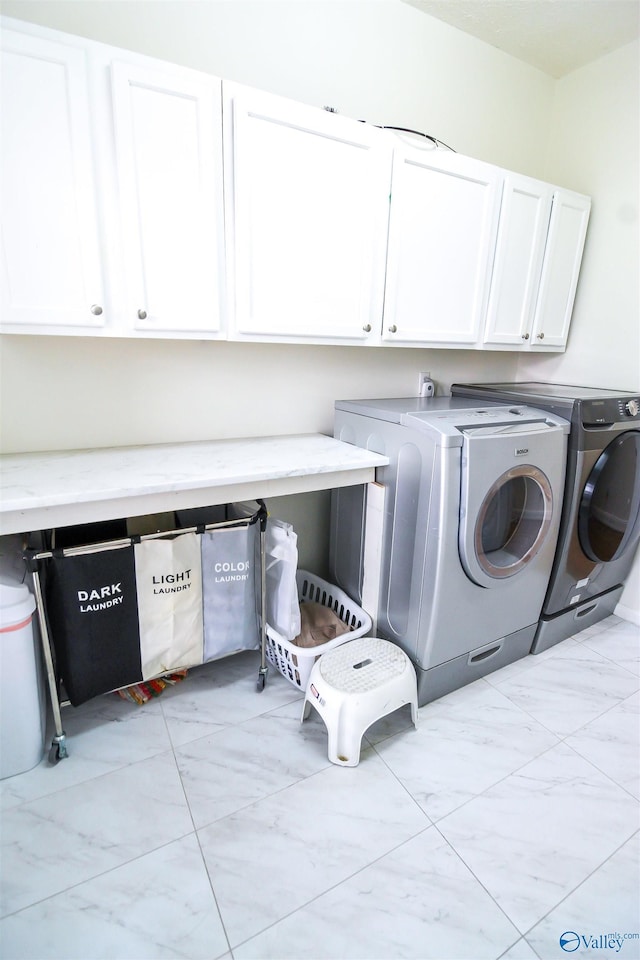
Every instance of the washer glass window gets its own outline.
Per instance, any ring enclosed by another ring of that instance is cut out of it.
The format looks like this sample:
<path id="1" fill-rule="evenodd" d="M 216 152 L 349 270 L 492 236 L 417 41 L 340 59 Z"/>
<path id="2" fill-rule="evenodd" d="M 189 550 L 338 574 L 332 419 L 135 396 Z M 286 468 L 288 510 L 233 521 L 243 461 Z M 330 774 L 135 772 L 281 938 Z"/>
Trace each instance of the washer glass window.
<path id="1" fill-rule="evenodd" d="M 522 466 L 508 471 L 499 478 L 489 491 L 480 508 L 475 530 L 475 549 L 477 560 L 485 572 L 496 578 L 509 577 L 521 570 L 536 554 L 543 543 L 551 521 L 552 495 L 549 481 L 543 472 L 533 466 Z"/>
<path id="2" fill-rule="evenodd" d="M 635 544 L 640 534 L 640 431 L 629 431 L 614 439 L 601 454 L 593 467 L 583 491 L 578 518 L 578 531 L 581 546 L 587 556 L 594 562 L 608 562 L 620 558 L 628 547 Z"/>

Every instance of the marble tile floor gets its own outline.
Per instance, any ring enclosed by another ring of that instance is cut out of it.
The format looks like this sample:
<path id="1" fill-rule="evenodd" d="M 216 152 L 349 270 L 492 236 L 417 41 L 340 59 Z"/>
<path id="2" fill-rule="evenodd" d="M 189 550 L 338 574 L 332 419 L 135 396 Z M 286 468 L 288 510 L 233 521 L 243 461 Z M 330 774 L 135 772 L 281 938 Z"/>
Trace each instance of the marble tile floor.
<path id="1" fill-rule="evenodd" d="M 112 694 L 63 712 L 70 758 L 0 782 L 1 890 L 0 955 L 4 960 L 155 960 L 159 958 L 263 960 L 292 958 L 480 960 L 579 957 L 640 958 L 640 629 L 612 616 L 535 658 L 530 656 L 420 709 L 418 730 L 411 726 L 408 706 L 369 728 L 357 768 L 341 768 L 327 762 L 325 728 L 316 714 L 300 726 L 301 694 L 272 668 L 265 691 L 256 693 L 258 653 L 243 654 L 191 671 L 185 681 L 141 708 Z"/>

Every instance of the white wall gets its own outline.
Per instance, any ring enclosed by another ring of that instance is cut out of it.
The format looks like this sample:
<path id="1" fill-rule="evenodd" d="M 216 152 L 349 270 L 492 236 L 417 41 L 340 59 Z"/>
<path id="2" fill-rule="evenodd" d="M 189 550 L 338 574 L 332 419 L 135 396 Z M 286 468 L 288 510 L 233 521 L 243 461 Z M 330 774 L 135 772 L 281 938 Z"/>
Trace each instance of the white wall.
<path id="1" fill-rule="evenodd" d="M 460 152 L 536 175 L 542 174 L 553 79 L 397 0 L 116 0 L 2 0 L 2 13 L 166 59 L 318 106 L 330 105 L 345 115 L 377 123 L 409 126 L 438 136 Z"/>
<path id="2" fill-rule="evenodd" d="M 498 378 L 515 363 L 495 353 L 483 358 L 461 352 L 330 346 L 283 345 L 193 341 L 154 341 L 53 337 L 6 336 L 3 345 L 3 369 L 0 397 L 5 417 L 5 450 L 59 449 L 310 432 L 332 433 L 334 400 L 367 396 L 416 396 L 419 369 L 428 369 L 444 390 L 460 374 Z"/>
<path id="3" fill-rule="evenodd" d="M 639 198 L 640 176 L 639 127 L 640 114 L 639 44 L 635 41 L 558 81 L 551 117 L 545 179 L 568 186 L 594 198 L 567 353 L 521 360 L 518 370 L 519 376 L 613 388 L 631 392 L 640 391 L 640 270 Z"/>
<path id="4" fill-rule="evenodd" d="M 414 394 L 418 369 L 429 369 L 445 393 L 453 379 L 516 379 L 516 373 L 638 389 L 632 358 L 637 348 L 637 276 L 632 257 L 637 254 L 637 175 L 630 170 L 637 159 L 637 47 L 611 55 L 559 82 L 397 0 L 117 0 L 4 0 L 2 13 L 176 62 L 369 121 L 411 127 L 435 135 L 463 153 L 594 195 L 594 211 L 568 354 L 519 362 L 516 354 L 381 348 L 293 346 L 4 336 L 0 370 L 1 427 L 5 452 L 308 431 L 331 432 L 333 402 L 337 397 Z M 302 545 L 322 565 L 326 497 L 278 504 L 279 513 L 303 519 L 314 546 Z"/>
<path id="5" fill-rule="evenodd" d="M 546 179 L 570 186 L 593 197 L 593 207 L 567 353 L 531 358 L 518 364 L 518 379 L 531 378 L 606 387 L 640 393 L 640 233 L 639 229 L 640 171 L 640 119 L 639 44 L 635 41 L 558 81 L 551 119 Z M 627 582 L 617 612 L 640 625 L 640 552 Z"/>

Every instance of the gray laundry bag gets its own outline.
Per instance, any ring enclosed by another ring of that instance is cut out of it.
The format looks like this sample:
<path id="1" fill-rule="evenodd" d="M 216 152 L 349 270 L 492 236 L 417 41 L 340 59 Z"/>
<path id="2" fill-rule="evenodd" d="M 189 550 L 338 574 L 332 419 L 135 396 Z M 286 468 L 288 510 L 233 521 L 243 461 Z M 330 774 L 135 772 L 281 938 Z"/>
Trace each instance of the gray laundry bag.
<path id="1" fill-rule="evenodd" d="M 257 649 L 260 645 L 259 599 L 260 595 L 260 523 L 237 526 L 201 533 L 201 558 L 204 632 L 204 660 L 209 661 L 243 650 Z"/>

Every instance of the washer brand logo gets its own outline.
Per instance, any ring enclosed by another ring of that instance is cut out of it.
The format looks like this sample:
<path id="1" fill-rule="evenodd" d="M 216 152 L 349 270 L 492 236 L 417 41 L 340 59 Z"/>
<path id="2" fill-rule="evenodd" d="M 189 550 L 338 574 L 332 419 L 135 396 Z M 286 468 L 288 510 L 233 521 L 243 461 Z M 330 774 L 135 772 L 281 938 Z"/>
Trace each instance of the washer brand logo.
<path id="1" fill-rule="evenodd" d="M 77 591 L 78 598 L 81 613 L 97 611 L 107 609 L 122 603 L 123 599 L 121 588 L 121 582 L 115 584 L 105 585 L 98 589 L 84 590 Z"/>
<path id="2" fill-rule="evenodd" d="M 529 453 L 529 448 L 516 448 L 515 452 L 515 456 L 523 456 Z"/>

